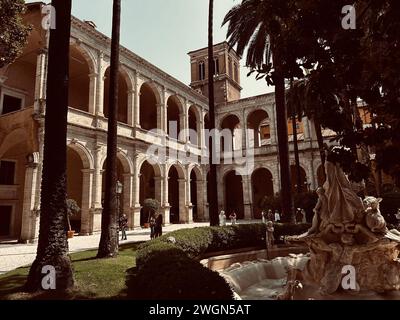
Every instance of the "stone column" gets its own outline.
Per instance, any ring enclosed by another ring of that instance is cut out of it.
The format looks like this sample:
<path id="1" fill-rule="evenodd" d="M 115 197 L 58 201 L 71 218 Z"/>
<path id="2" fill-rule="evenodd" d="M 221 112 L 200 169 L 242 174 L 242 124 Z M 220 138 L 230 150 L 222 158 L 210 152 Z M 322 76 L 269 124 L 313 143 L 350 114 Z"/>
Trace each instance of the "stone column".
<path id="1" fill-rule="evenodd" d="M 128 120 L 127 118 L 128 125 L 133 126 L 135 126 L 135 110 L 136 112 L 135 106 L 135 102 L 136 90 L 129 90 L 127 91 L 128 99 L 127 103 L 128 105 Z"/>
<path id="2" fill-rule="evenodd" d="M 205 150 L 206 143 L 205 140 L 205 126 L 204 117 L 205 115 L 203 110 L 201 110 L 200 115 L 201 119 L 199 120 L 198 144 L 199 147 L 202 151 L 202 155 Z"/>
<path id="3" fill-rule="evenodd" d="M 276 145 L 277 143 L 277 137 L 276 120 L 276 109 L 275 104 L 274 107 L 270 110 L 272 110 L 272 112 L 270 120 L 270 131 L 271 143 L 272 145 Z"/>
<path id="4" fill-rule="evenodd" d="M 92 169 L 82 169 L 83 176 L 82 174 L 83 179 L 82 184 L 82 192 L 81 215 L 81 230 L 80 235 L 86 236 L 93 233 L 91 221 L 91 215 L 90 208 L 92 207 L 91 202 L 92 189 L 93 181 L 93 176 L 96 170 Z"/>
<path id="5" fill-rule="evenodd" d="M 185 181 L 185 187 L 186 191 L 185 194 L 186 202 L 186 206 L 188 214 L 188 223 L 192 223 L 193 221 L 193 205 L 191 197 L 191 181 L 189 172 L 187 169 L 187 178 Z"/>
<path id="6" fill-rule="evenodd" d="M 242 127 L 241 134 L 242 141 L 241 143 L 242 145 L 240 149 L 245 150 L 247 150 L 248 147 L 251 147 L 248 143 L 247 130 L 248 129 L 247 120 L 245 117 L 244 111 L 243 110 L 242 117 L 242 122 L 241 129 Z M 252 146 L 254 149 L 254 142 Z"/>
<path id="7" fill-rule="evenodd" d="M 44 118 L 40 116 L 37 121 L 38 123 L 38 135 L 39 155 L 37 176 L 36 183 L 35 201 L 34 210 L 38 211 L 40 209 L 41 199 L 41 183 L 42 179 L 43 161 L 44 139 Z M 39 230 L 40 216 L 35 218 L 36 222 L 33 226 L 32 234 L 34 235 L 34 239 L 37 239 L 39 235 Z"/>
<path id="8" fill-rule="evenodd" d="M 164 176 L 162 177 L 163 189 L 163 209 L 162 207 L 163 213 L 163 220 L 166 225 L 170 224 L 170 207 L 168 193 L 168 181 L 169 179 L 167 171 L 166 173 L 166 168 L 164 168 Z"/>
<path id="9" fill-rule="evenodd" d="M 224 179 L 222 171 L 220 167 L 218 167 L 217 170 L 217 189 L 218 207 L 218 211 L 227 209 L 226 208 L 226 203 L 225 188 Z"/>
<path id="10" fill-rule="evenodd" d="M 186 198 L 187 194 L 186 195 L 187 189 L 186 187 L 187 183 L 186 179 L 178 179 L 179 199 L 179 221 L 183 223 L 188 223 L 193 220 L 192 209 L 187 204 Z"/>
<path id="11" fill-rule="evenodd" d="M 101 146 L 95 146 L 93 154 L 94 156 L 94 160 L 95 166 L 94 164 L 93 180 L 92 194 L 91 217 L 91 223 L 90 232 L 96 232 L 101 230 L 101 225 L 102 203 L 102 177 L 101 154 L 101 150 L 102 150 Z"/>
<path id="12" fill-rule="evenodd" d="M 204 198 L 205 192 L 204 194 L 204 189 L 206 189 L 206 184 L 204 180 L 197 180 L 196 183 L 197 203 L 197 215 L 200 221 L 206 221 L 205 216 L 205 205 L 206 199 Z"/>
<path id="13" fill-rule="evenodd" d="M 134 87 L 134 93 L 133 91 L 134 98 L 133 96 L 134 104 L 133 108 L 134 114 L 134 126 L 138 128 L 141 128 L 140 121 L 140 94 L 141 96 L 140 89 L 140 85 L 138 82 L 138 76 L 136 73 L 135 79 L 136 79 Z"/>
<path id="14" fill-rule="evenodd" d="M 46 97 L 46 80 L 47 74 L 46 70 L 47 60 L 47 50 L 43 48 L 38 51 L 37 60 L 35 80 L 34 106 L 34 111 L 37 113 L 41 113 L 45 110 L 42 110 L 43 102 Z"/>
<path id="15" fill-rule="evenodd" d="M 134 177 L 134 174 L 126 173 L 128 174 L 123 174 L 123 207 L 122 209 L 124 214 L 126 214 L 128 219 L 128 228 L 132 229 L 133 227 L 133 215 L 132 204 L 133 194 L 132 189 Z"/>
<path id="16" fill-rule="evenodd" d="M 250 181 L 249 176 L 245 175 L 243 176 L 242 177 L 242 187 L 243 191 L 244 209 L 244 219 L 247 220 L 251 220 L 252 218 L 252 209 L 251 196 L 251 192 Z"/>
<path id="17" fill-rule="evenodd" d="M 133 209 L 132 228 L 140 228 L 141 205 L 140 202 L 140 168 L 137 167 L 137 158 L 136 158 L 134 163 L 135 171 L 133 177 Z"/>
<path id="18" fill-rule="evenodd" d="M 303 117 L 302 121 L 304 130 L 304 139 L 305 141 L 309 141 L 311 137 L 310 130 L 310 123 L 308 118 L 307 117 Z"/>
<path id="19" fill-rule="evenodd" d="M 163 180 L 161 176 L 159 176 L 154 178 L 155 186 L 155 199 L 160 202 L 160 206 L 162 206 L 163 200 L 162 188 L 163 186 Z"/>
<path id="20" fill-rule="evenodd" d="M 178 133 L 178 139 L 179 141 L 187 143 L 188 141 L 187 128 L 188 130 L 188 117 L 186 111 L 186 106 L 185 108 L 184 106 L 185 110 L 184 112 L 180 114 L 179 126 L 180 131 Z"/>
<path id="21" fill-rule="evenodd" d="M 97 94 L 97 88 L 99 79 L 99 75 L 96 73 L 92 73 L 88 75 L 90 79 L 89 92 L 88 111 L 88 112 L 92 114 L 94 114 L 96 113 L 96 109 L 97 101 L 96 102 Z"/>
<path id="22" fill-rule="evenodd" d="M 31 155 L 33 161 L 27 164 L 25 172 L 25 179 L 23 196 L 22 217 L 22 221 L 21 232 L 19 242 L 24 243 L 29 243 L 34 241 L 35 237 L 35 232 L 37 221 L 39 218 L 35 206 L 35 198 L 37 191 L 38 165 L 39 155 L 40 154 L 36 153 Z"/>
<path id="23" fill-rule="evenodd" d="M 161 103 L 157 104 L 156 103 L 157 115 L 157 129 L 162 131 L 166 133 L 167 132 L 167 128 L 165 126 L 166 120 L 165 122 L 164 118 L 166 115 L 164 109 L 164 105 Z"/>
<path id="24" fill-rule="evenodd" d="M 97 116 L 104 116 L 104 82 L 105 78 L 103 74 L 104 64 L 104 54 L 103 52 L 99 52 L 97 66 L 98 64 L 97 73 L 98 77 L 97 82 L 98 83 L 96 93 L 96 110 L 95 112 Z"/>

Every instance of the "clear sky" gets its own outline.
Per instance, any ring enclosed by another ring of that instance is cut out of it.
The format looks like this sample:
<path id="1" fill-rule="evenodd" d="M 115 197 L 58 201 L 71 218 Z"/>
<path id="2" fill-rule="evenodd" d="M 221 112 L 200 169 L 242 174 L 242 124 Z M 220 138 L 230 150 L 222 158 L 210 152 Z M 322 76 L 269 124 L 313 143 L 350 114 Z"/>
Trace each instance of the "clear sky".
<path id="1" fill-rule="evenodd" d="M 188 52 L 207 46 L 208 28 L 208 0 L 122 0 L 121 44 L 176 78 L 186 84 L 190 84 L 190 62 Z M 112 11 L 112 0 L 73 0 L 73 15 L 82 20 L 91 20 L 95 22 L 99 31 L 109 36 L 111 35 Z M 223 42 L 226 38 L 226 27 L 221 27 L 224 16 L 234 4 L 240 3 L 240 0 L 215 0 L 214 35 L 214 43 Z M 272 91 L 272 87 L 267 87 L 265 80 L 256 81 L 254 75 L 247 77 L 248 69 L 242 66 L 241 70 L 242 92 L 243 98 Z M 26 1 L 27 3 L 36 1 Z"/>

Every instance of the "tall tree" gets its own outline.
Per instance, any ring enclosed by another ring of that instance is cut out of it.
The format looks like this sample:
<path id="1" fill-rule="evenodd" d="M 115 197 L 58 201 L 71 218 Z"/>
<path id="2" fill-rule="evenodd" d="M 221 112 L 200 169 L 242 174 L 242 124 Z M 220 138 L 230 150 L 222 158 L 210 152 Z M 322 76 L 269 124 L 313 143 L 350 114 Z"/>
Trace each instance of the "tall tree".
<path id="1" fill-rule="evenodd" d="M 0 68 L 4 67 L 4 66 L 13 62 L 21 53 L 26 43 L 29 32 L 32 28 L 23 24 L 22 16 L 25 12 L 25 0 L 0 0 L 0 18 L 1 22 L 0 35 Z"/>
<path id="2" fill-rule="evenodd" d="M 242 55 L 247 47 L 247 54 L 246 65 L 253 69 L 261 69 L 265 75 L 272 69 L 272 66 L 265 59 L 268 55 L 268 50 L 271 50 L 272 55 L 273 65 L 273 71 L 269 80 L 271 84 L 275 85 L 275 94 L 276 114 L 280 171 L 282 203 L 281 202 L 283 216 L 286 221 L 295 222 L 295 217 L 293 200 L 293 196 L 291 192 L 291 182 L 289 156 L 288 135 L 288 115 L 285 100 L 285 78 L 287 74 L 287 67 L 288 63 L 287 54 L 285 47 L 287 42 L 286 37 L 289 33 L 286 22 L 291 16 L 290 4 L 285 1 L 263 0 L 242 0 L 242 3 L 235 6 L 231 9 L 225 17 L 223 24 L 229 23 L 227 35 L 229 44 L 233 47 L 235 46 L 239 55 Z"/>
<path id="3" fill-rule="evenodd" d="M 66 168 L 67 156 L 66 152 L 68 100 L 69 66 L 69 51 L 71 20 L 71 0 L 53 0 L 52 4 L 57 15 L 57 28 L 50 31 L 49 53 L 48 62 L 47 92 L 43 164 L 40 218 L 40 231 L 36 258 L 31 267 L 26 285 L 28 291 L 36 291 L 41 289 L 42 273 L 42 268 L 47 265 L 52 266 L 56 269 L 56 290 L 70 289 L 74 284 L 70 258 L 68 254 L 67 227 L 66 178 Z"/>
<path id="4" fill-rule="evenodd" d="M 114 0 L 113 5 L 113 13 L 111 55 L 109 101 L 108 131 L 107 142 L 107 154 L 105 180 L 105 198 L 102 216 L 102 222 L 101 235 L 97 257 L 100 258 L 115 257 L 118 253 L 118 217 L 117 180 L 117 126 L 118 104 L 118 83 L 119 65 L 120 31 L 121 0 Z"/>
<path id="5" fill-rule="evenodd" d="M 209 113 L 210 129 L 212 133 L 215 128 L 215 109 L 214 86 L 214 63 L 213 30 L 213 20 L 214 2 L 213 0 L 209 0 L 209 11 L 208 34 L 208 84 L 209 106 Z M 208 184 L 209 182 L 209 209 L 210 225 L 213 226 L 218 225 L 218 209 L 217 186 L 217 168 L 215 159 L 216 153 L 216 139 L 210 138 L 209 141 L 209 160 L 210 174 Z"/>

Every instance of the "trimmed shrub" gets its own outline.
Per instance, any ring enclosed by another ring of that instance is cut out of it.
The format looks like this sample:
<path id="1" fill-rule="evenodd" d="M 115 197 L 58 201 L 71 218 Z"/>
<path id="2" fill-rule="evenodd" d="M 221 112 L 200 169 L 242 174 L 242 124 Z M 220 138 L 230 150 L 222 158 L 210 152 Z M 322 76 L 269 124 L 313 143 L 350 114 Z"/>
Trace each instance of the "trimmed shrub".
<path id="1" fill-rule="evenodd" d="M 160 300 L 227 300 L 232 299 L 232 293 L 228 283 L 217 273 L 202 266 L 195 258 L 199 258 L 206 253 L 250 247 L 265 247 L 265 238 L 266 228 L 265 224 L 245 224 L 221 227 L 206 227 L 174 231 L 163 236 L 140 245 L 136 257 L 137 273 L 129 278 L 127 282 L 127 292 L 129 298 L 137 299 Z M 279 239 L 280 235 L 291 235 L 303 233 L 311 226 L 307 224 L 300 225 L 275 224 L 275 238 Z"/>
<path id="2" fill-rule="evenodd" d="M 137 274 L 131 277 L 127 282 L 127 291 L 128 297 L 137 300 L 232 300 L 233 296 L 228 284 L 217 272 L 213 272 L 196 261 L 191 259 L 180 250 L 175 248 L 171 248 L 169 244 L 163 243 L 158 244 L 165 247 L 161 250 L 158 250 L 157 253 L 150 256 L 146 264 L 139 269 Z"/>

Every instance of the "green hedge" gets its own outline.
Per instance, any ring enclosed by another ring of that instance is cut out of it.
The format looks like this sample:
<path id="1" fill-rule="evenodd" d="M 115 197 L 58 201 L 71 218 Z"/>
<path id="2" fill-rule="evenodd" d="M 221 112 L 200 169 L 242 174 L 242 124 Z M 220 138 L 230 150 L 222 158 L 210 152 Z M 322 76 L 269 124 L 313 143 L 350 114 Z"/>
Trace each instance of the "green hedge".
<path id="1" fill-rule="evenodd" d="M 128 297 L 133 299 L 166 300 L 186 299 L 193 300 L 223 300 L 232 299 L 232 293 L 229 286 L 223 278 L 218 274 L 201 265 L 195 258 L 200 258 L 203 254 L 221 251 L 250 247 L 264 247 L 266 226 L 261 224 L 244 224 L 221 227 L 206 227 L 180 230 L 169 233 L 159 238 L 146 242 L 139 247 L 136 257 L 137 272 L 127 282 L 127 288 Z M 300 234 L 308 229 L 310 225 L 295 225 L 275 224 L 276 240 L 282 235 Z M 174 242 L 169 241 L 174 237 Z"/>

